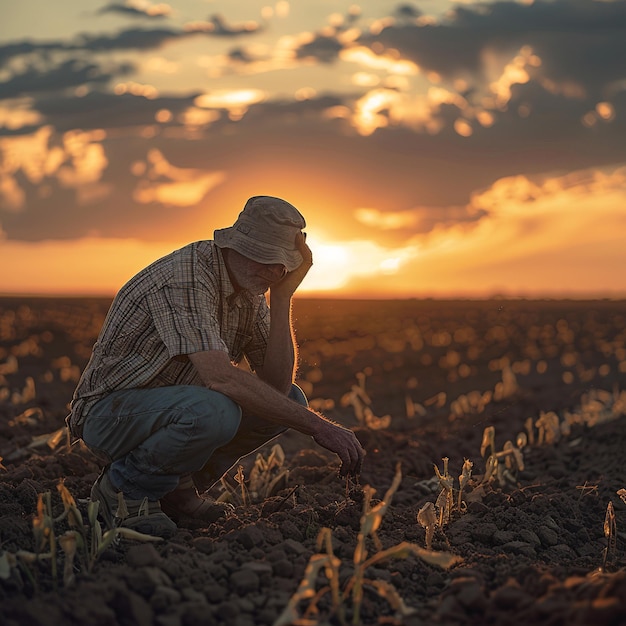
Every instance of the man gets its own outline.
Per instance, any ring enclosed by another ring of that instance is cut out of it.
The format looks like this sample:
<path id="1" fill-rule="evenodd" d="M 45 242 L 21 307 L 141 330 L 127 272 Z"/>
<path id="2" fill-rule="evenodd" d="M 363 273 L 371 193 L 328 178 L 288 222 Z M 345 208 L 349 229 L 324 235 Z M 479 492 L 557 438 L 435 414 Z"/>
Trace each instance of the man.
<path id="1" fill-rule="evenodd" d="M 72 434 L 82 438 L 88 446 L 104 452 L 111 461 L 93 485 L 91 495 L 107 523 L 114 526 L 121 492 L 129 513 L 122 525 L 165 537 L 176 530 L 175 520 L 184 515 L 214 521 L 216 507 L 197 493 L 213 484 L 241 458 L 288 428 L 299 430 L 341 458 L 340 474 L 359 474 L 364 452 L 352 431 L 335 424 L 309 409 L 303 392 L 294 383 L 296 353 L 291 318 L 291 298 L 312 265 L 312 254 L 304 239 L 305 219 L 293 205 L 277 197 L 257 196 L 249 199 L 232 227 L 214 231 L 214 240 L 197 241 L 160 259 L 138 273 L 117 293 L 75 392 L 68 421 Z M 251 372 L 235 366 L 245 357 Z M 264 293 L 269 290 L 269 307 Z"/>

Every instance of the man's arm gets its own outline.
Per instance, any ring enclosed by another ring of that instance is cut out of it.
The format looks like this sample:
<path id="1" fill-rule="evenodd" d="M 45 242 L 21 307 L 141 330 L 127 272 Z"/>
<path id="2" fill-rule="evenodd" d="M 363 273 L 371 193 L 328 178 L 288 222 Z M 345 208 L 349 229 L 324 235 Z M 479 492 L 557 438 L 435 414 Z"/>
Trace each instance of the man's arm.
<path id="1" fill-rule="evenodd" d="M 277 297 L 270 291 L 270 299 L 271 310 L 269 338 L 262 367 L 256 369 L 256 373 L 260 379 L 284 394 L 288 394 L 294 379 L 297 360 L 297 355 L 291 318 L 291 298 L 283 298 Z"/>
<path id="2" fill-rule="evenodd" d="M 291 318 L 291 304 L 293 295 L 312 265 L 312 252 L 306 244 L 304 233 L 299 233 L 296 237 L 296 246 L 303 258 L 302 264 L 279 281 L 270 287 L 270 302 L 271 316 L 269 337 L 263 366 L 256 371 L 259 378 L 287 395 L 293 382 L 297 360 L 297 352 Z"/>
<path id="3" fill-rule="evenodd" d="M 244 413 L 249 413 L 296 430 L 312 437 L 318 444 L 335 453 L 341 458 L 341 475 L 359 473 L 365 452 L 352 431 L 329 421 L 313 411 L 288 398 L 282 393 L 254 375 L 233 366 L 226 352 L 218 351 L 205 351 L 188 355 L 191 361 L 206 386 L 229 397 L 242 408 Z"/>

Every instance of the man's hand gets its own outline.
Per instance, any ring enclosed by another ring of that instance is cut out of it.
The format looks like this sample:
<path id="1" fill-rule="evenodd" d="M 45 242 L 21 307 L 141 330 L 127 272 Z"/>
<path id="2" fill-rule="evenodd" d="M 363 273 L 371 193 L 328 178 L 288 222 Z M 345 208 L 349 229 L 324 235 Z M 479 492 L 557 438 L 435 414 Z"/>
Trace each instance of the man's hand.
<path id="1" fill-rule="evenodd" d="M 321 446 L 337 454 L 341 460 L 340 475 L 343 476 L 349 475 L 357 477 L 360 474 L 365 452 L 353 431 L 328 421 L 324 419 L 320 419 L 320 428 L 318 432 L 313 435 L 313 439 Z"/>
<path id="2" fill-rule="evenodd" d="M 270 291 L 270 296 L 281 296 L 291 298 L 299 286 L 313 264 L 312 255 L 312 251 L 306 243 L 305 235 L 299 231 L 296 236 L 295 244 L 303 259 L 301 265 L 293 271 L 289 272 L 280 280 L 271 286 Z"/>

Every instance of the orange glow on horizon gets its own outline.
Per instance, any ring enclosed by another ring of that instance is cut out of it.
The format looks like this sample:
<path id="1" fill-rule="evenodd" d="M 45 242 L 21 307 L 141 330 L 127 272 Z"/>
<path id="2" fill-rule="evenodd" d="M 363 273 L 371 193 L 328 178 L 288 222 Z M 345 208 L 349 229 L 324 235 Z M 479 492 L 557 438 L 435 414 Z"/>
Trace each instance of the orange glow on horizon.
<path id="1" fill-rule="evenodd" d="M 419 207 L 403 212 L 385 212 L 370 207 L 356 210 L 352 218 L 371 230 L 372 238 L 353 238 L 339 229 L 348 222 L 335 219 L 336 230 L 323 230 L 318 224 L 339 217 L 338 207 L 322 203 L 321 198 L 329 197 L 329 189 L 308 195 L 301 209 L 309 216 L 308 241 L 314 256 L 314 264 L 298 292 L 299 296 L 402 298 L 413 297 L 488 297 L 496 293 L 511 296 L 626 297 L 626 278 L 622 270 L 626 263 L 623 239 L 626 220 L 623 209 L 626 198 L 626 166 L 609 171 L 588 170 L 535 182 L 521 175 L 500 180 L 473 198 L 465 212 L 486 212 L 475 222 L 451 221 L 424 233 L 418 230 L 422 217 L 434 209 Z M 156 259 L 189 242 L 174 237 L 169 242 L 147 242 L 134 239 L 108 239 L 91 237 L 70 241 L 17 242 L 3 238 L 0 230 L 0 264 L 13 270 L 0 275 L 0 293 L 84 295 L 113 295 L 132 275 Z M 294 189 L 282 188 L 279 195 L 293 200 L 298 207 L 302 191 L 296 192 L 297 181 L 291 180 Z M 385 246 L 375 240 L 376 233 L 385 230 L 396 243 Z M 149 166 L 169 170 L 169 164 L 153 153 Z M 193 182 L 197 173 L 183 170 L 177 174 Z M 209 224 L 203 233 L 225 224 Z"/>

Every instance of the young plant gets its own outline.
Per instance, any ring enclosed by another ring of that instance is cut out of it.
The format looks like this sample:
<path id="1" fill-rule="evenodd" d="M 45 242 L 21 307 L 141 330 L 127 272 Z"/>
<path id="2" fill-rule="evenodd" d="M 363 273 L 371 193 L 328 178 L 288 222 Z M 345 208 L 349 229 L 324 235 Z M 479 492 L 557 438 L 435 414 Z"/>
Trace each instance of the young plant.
<path id="1" fill-rule="evenodd" d="M 246 507 L 255 502 L 261 502 L 274 495 L 287 485 L 288 469 L 283 467 L 285 459 L 284 451 L 279 444 L 275 444 L 266 459 L 262 453 L 258 453 L 250 473 L 249 479 L 246 484 L 243 466 L 239 464 L 236 475 L 231 478 L 225 474 L 220 481 L 224 490 L 217 500 L 219 502 L 239 502 Z M 231 485 L 228 480 L 234 480 L 238 486 Z"/>
<path id="2" fill-rule="evenodd" d="M 373 430 L 379 430 L 388 428 L 391 422 L 391 415 L 386 415 L 378 418 L 373 412 L 371 408 L 372 401 L 365 388 L 365 384 L 366 374 L 360 371 L 357 375 L 358 385 L 352 385 L 351 391 L 345 394 L 341 399 L 341 405 L 345 407 L 350 406 L 354 407 L 355 415 L 360 424 L 368 427 Z"/>
<path id="3" fill-rule="evenodd" d="M 551 445 L 556 443 L 560 439 L 561 433 L 559 418 L 555 412 L 551 411 L 548 412 L 540 411 L 540 416 L 535 423 L 538 430 L 538 437 L 537 444 L 539 445 L 546 444 Z"/>
<path id="4" fill-rule="evenodd" d="M 331 615 L 336 617 L 340 626 L 346 626 L 346 615 L 348 607 L 352 609 L 352 625 L 361 624 L 361 610 L 365 589 L 371 588 L 401 616 L 408 616 L 414 611 L 405 604 L 393 585 L 381 580 L 373 580 L 366 578 L 367 571 L 371 566 L 393 558 L 406 558 L 413 554 L 430 564 L 447 569 L 460 562 L 461 558 L 450 553 L 429 550 L 405 541 L 384 551 L 377 535 L 382 520 L 401 481 L 402 474 L 398 463 L 393 481 L 382 501 L 372 507 L 371 500 L 375 491 L 369 486 L 364 487 L 363 515 L 352 562 L 352 571 L 342 591 L 339 584 L 341 561 L 333 554 L 331 530 L 325 527 L 320 531 L 317 544 L 318 553 L 311 556 L 300 584 L 279 618 L 274 622 L 274 626 L 285 626 L 289 625 L 312 626 L 318 622 L 308 617 L 313 614 L 317 614 L 319 601 L 325 594 L 330 593 L 332 602 Z M 316 592 L 317 580 L 322 569 L 329 583 Z M 369 557 L 367 546 L 368 539 L 372 540 L 378 552 Z M 301 616 L 298 607 L 306 599 L 310 603 Z"/>
<path id="5" fill-rule="evenodd" d="M 163 538 L 144 534 L 125 527 L 116 527 L 103 533 L 98 517 L 98 502 L 90 502 L 88 506 L 88 525 L 86 525 L 73 497 L 61 480 L 57 486 L 63 505 L 63 512 L 54 518 L 50 491 L 38 494 L 37 512 L 32 521 L 34 541 L 34 552 L 19 550 L 14 554 L 5 552 L 0 558 L 0 577 L 8 577 L 12 569 L 22 567 L 35 587 L 36 583 L 30 567 L 45 560 L 50 562 L 50 570 L 54 589 L 58 583 L 58 545 L 64 555 L 63 584 L 69 587 L 75 580 L 74 570 L 77 556 L 83 570 L 91 572 L 99 556 L 111 545 L 122 537 L 132 540 L 158 542 Z M 66 520 L 70 529 L 59 535 L 55 526 Z"/>
<path id="6" fill-rule="evenodd" d="M 438 523 L 441 528 L 449 521 L 454 504 L 453 485 L 453 478 L 448 471 L 448 457 L 443 457 L 443 473 L 440 472 L 438 467 L 434 464 L 434 469 L 438 479 L 441 490 L 436 502 L 435 506 L 439 513 L 439 518 Z"/>
<path id="7" fill-rule="evenodd" d="M 603 562 L 601 567 L 601 571 L 605 571 L 610 568 L 614 561 L 616 553 L 616 540 L 617 536 L 616 523 L 616 518 L 612 501 L 608 502 L 603 528 L 605 536 L 607 540 L 607 545 L 603 552 Z"/>
<path id="8" fill-rule="evenodd" d="M 505 487 L 509 483 L 515 484 L 517 472 L 524 470 L 524 463 L 522 450 L 527 444 L 528 438 L 525 433 L 520 433 L 517 438 L 517 447 L 510 441 L 505 442 L 502 450 L 497 452 L 495 446 L 495 429 L 492 425 L 484 429 L 481 447 L 481 455 L 485 458 L 486 453 L 489 452 L 485 462 L 485 471 L 482 482 L 486 483 L 496 480 L 501 487 Z"/>
<path id="9" fill-rule="evenodd" d="M 286 486 L 289 473 L 288 469 L 284 467 L 285 457 L 284 451 L 278 443 L 272 446 L 269 456 L 266 458 L 261 454 L 257 454 L 254 465 L 250 471 L 249 486 L 249 491 L 252 497 L 259 501 L 261 501 L 276 494 L 280 489 Z"/>
<path id="10" fill-rule="evenodd" d="M 420 509 L 417 515 L 417 521 L 425 530 L 425 546 L 428 550 L 432 549 L 432 541 L 437 524 L 437 517 L 434 504 L 429 501 Z"/>
<path id="11" fill-rule="evenodd" d="M 460 513 L 462 510 L 463 502 L 462 497 L 463 491 L 468 484 L 471 478 L 473 463 L 469 459 L 465 459 L 462 467 L 462 471 L 459 477 L 459 487 L 457 509 Z"/>

